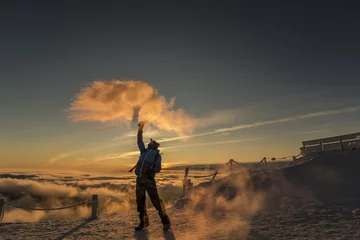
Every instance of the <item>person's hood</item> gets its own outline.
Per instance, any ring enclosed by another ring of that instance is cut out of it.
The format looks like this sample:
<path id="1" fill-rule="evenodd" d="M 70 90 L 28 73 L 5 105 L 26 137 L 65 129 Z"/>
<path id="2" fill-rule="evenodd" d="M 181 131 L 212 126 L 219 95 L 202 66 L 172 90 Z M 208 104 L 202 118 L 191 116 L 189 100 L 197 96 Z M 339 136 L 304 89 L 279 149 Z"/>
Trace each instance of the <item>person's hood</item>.
<path id="1" fill-rule="evenodd" d="M 150 139 L 150 143 L 148 144 L 148 148 L 157 149 L 160 147 L 160 144 L 154 140 L 152 139 Z"/>

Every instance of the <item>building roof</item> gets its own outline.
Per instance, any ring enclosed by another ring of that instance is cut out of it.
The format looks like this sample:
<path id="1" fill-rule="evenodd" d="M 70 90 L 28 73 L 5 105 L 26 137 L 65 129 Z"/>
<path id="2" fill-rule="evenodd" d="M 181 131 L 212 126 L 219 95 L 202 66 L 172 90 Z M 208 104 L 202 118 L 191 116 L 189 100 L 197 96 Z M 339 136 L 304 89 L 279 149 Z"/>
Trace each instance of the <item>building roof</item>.
<path id="1" fill-rule="evenodd" d="M 312 146 L 316 145 L 332 143 L 337 142 L 343 141 L 360 140 L 360 132 L 356 133 L 349 134 L 331 137 L 319 139 L 304 141 L 302 143 L 304 147 L 308 146 Z"/>

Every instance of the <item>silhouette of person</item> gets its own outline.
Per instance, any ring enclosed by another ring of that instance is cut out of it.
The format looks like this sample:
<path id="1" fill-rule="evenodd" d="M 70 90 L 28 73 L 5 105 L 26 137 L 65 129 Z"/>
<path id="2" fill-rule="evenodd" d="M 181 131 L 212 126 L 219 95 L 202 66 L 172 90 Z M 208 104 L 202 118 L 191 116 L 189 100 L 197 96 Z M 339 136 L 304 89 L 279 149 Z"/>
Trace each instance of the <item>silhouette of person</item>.
<path id="1" fill-rule="evenodd" d="M 144 125 L 147 123 L 143 121 L 138 124 L 137 142 L 140 152 L 140 156 L 135 168 L 136 180 L 136 194 L 137 210 L 139 214 L 140 221 L 139 225 L 134 230 L 138 231 L 149 226 L 149 219 L 147 214 L 146 205 L 146 191 L 150 198 L 152 203 L 158 212 L 161 219 L 163 225 L 164 231 L 170 230 L 170 220 L 168 216 L 164 205 L 158 194 L 155 178 L 155 174 L 161 172 L 161 163 L 162 159 L 160 153 L 158 149 L 160 144 L 155 141 L 151 139 L 146 149 L 144 144 L 142 134 Z"/>

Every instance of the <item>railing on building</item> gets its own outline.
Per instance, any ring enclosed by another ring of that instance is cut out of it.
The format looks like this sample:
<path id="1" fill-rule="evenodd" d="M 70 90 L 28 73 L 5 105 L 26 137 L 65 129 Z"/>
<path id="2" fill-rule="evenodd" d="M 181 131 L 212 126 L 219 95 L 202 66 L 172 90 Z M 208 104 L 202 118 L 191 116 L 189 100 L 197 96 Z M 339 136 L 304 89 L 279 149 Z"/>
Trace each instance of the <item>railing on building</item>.
<path id="1" fill-rule="evenodd" d="M 354 133 L 352 134 L 342 135 L 338 136 L 320 139 L 306 141 L 302 142 L 303 146 L 303 147 L 300 148 L 303 155 L 304 156 L 306 156 L 315 153 L 334 151 L 346 151 L 360 149 L 360 133 Z"/>

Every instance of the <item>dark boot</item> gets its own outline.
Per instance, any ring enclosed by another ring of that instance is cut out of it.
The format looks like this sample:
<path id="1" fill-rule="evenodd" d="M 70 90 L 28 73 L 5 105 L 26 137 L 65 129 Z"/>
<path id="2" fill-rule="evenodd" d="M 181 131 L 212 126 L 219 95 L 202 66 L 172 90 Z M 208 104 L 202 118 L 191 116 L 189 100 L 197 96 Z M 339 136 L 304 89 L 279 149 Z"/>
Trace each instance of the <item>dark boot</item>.
<path id="1" fill-rule="evenodd" d="M 169 218 L 168 215 L 164 214 L 166 215 L 161 216 L 161 221 L 163 225 L 163 231 L 165 231 L 165 232 L 170 230 L 171 228 L 171 223 Z"/>
<path id="2" fill-rule="evenodd" d="M 143 216 L 144 217 L 140 216 L 140 223 L 136 228 L 135 226 L 135 231 L 139 231 L 143 229 L 148 227 L 149 225 L 149 220 L 147 215 Z"/>
<path id="3" fill-rule="evenodd" d="M 140 222 L 140 223 L 136 228 L 135 226 L 135 231 L 139 231 L 143 229 L 148 227 L 149 225 L 149 223 Z"/>

